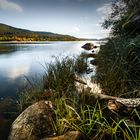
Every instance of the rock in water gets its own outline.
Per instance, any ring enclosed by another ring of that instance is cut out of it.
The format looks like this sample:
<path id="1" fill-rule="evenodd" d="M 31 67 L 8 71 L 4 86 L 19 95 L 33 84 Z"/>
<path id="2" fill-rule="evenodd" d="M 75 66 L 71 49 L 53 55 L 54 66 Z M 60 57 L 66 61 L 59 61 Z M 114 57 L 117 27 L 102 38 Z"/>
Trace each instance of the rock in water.
<path id="1" fill-rule="evenodd" d="M 87 43 L 81 47 L 84 49 L 87 50 L 92 50 L 94 48 L 94 44 L 92 43 Z"/>
<path id="2" fill-rule="evenodd" d="M 90 65 L 91 64 L 95 66 L 99 65 L 98 64 L 97 59 L 94 59 L 90 61 Z"/>
<path id="3" fill-rule="evenodd" d="M 54 132 L 53 125 L 56 119 L 55 113 L 53 109 L 52 105 L 50 101 L 40 101 L 30 106 L 18 116 L 16 120 L 13 122 L 10 135 L 9 138 L 9 140 L 37 140 L 54 134 Z"/>

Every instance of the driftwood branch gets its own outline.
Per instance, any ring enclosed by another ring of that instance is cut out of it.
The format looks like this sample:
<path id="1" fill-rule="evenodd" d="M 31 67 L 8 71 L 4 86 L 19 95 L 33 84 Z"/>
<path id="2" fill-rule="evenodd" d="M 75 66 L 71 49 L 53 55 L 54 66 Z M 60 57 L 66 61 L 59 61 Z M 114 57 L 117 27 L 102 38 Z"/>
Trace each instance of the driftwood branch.
<path id="1" fill-rule="evenodd" d="M 131 98 L 125 99 L 127 98 L 121 98 L 107 95 L 98 93 L 92 93 L 91 96 L 95 96 L 94 97 L 99 99 L 100 100 L 115 100 L 115 101 L 120 103 L 127 107 L 135 108 L 140 106 L 140 98 Z"/>
<path id="2" fill-rule="evenodd" d="M 100 93 L 96 92 L 92 92 L 94 91 L 94 87 L 84 84 L 87 82 L 83 82 L 81 79 L 79 80 L 80 79 L 76 80 L 76 82 L 79 82 L 82 86 L 85 89 L 89 88 L 91 89 L 90 92 L 89 96 L 92 97 L 93 97 L 100 100 L 106 100 L 108 103 L 108 107 L 111 111 L 120 112 L 118 111 L 123 111 L 127 112 L 128 110 L 128 112 L 133 110 L 135 108 L 140 108 L 140 98 L 127 98 L 129 99 L 123 98 L 112 96 L 107 95 Z"/>
<path id="3" fill-rule="evenodd" d="M 128 98 L 128 99 L 116 97 L 103 94 L 99 93 L 92 93 L 91 96 L 92 96 L 99 99 L 100 100 L 107 100 L 108 102 L 108 109 L 109 109 L 113 112 L 117 113 L 124 116 L 125 114 L 125 116 L 129 116 L 133 110 L 133 109 L 138 108 L 136 109 L 140 109 L 140 98 Z"/>

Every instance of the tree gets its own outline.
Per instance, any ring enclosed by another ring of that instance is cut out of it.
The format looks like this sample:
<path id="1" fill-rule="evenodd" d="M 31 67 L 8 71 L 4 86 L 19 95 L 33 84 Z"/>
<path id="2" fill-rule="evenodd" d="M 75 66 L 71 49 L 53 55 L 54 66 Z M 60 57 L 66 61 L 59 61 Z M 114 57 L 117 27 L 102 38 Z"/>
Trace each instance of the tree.
<path id="1" fill-rule="evenodd" d="M 115 0 L 112 4 L 112 11 L 110 15 L 109 14 L 108 19 L 106 19 L 102 25 L 105 28 L 111 28 L 111 34 L 114 36 L 118 36 L 122 35 L 129 36 L 135 36 L 140 35 L 140 4 L 140 0 Z"/>

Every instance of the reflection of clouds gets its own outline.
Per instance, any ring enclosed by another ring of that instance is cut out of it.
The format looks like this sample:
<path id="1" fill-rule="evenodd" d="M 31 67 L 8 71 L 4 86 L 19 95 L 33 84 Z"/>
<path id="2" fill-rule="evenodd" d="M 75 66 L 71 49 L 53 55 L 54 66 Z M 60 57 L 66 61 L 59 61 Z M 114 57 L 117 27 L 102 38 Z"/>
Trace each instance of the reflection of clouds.
<path id="1" fill-rule="evenodd" d="M 30 76 L 29 73 L 30 73 L 32 77 L 35 74 L 39 74 L 44 72 L 44 68 L 43 66 L 47 63 L 52 63 L 55 61 L 55 57 L 63 58 L 67 56 L 69 56 L 70 57 L 79 55 L 83 50 L 80 48 L 88 41 L 82 41 L 78 42 L 53 42 L 53 44 L 31 44 L 28 46 L 27 44 L 27 47 L 31 49 L 30 51 L 28 50 L 18 51 L 12 55 L 11 54 L 8 58 L 6 54 L 4 55 L 0 55 L 0 77 L 1 79 L 1 75 L 6 78 L 8 78 L 12 80 L 16 80 L 16 79 L 24 76 Z M 93 41 L 94 44 L 96 45 L 97 42 Z"/>
<path id="2" fill-rule="evenodd" d="M 15 79 L 21 76 L 22 75 L 27 75 L 29 73 L 30 67 L 29 65 L 24 65 L 26 66 L 19 65 L 21 66 L 17 66 L 15 67 L 10 69 L 10 71 L 8 71 L 7 76 L 8 77 L 14 80 Z"/>

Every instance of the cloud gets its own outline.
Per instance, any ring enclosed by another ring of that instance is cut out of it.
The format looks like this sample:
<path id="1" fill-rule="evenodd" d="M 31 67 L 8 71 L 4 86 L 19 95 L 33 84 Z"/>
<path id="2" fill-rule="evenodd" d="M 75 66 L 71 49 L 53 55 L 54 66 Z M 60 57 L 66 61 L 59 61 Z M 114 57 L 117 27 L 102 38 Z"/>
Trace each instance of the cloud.
<path id="1" fill-rule="evenodd" d="M 96 11 L 102 15 L 99 20 L 99 23 L 102 23 L 105 19 L 109 18 L 108 17 L 112 12 L 112 3 L 106 3 L 102 5 L 102 6 L 97 8 Z"/>
<path id="2" fill-rule="evenodd" d="M 70 33 L 79 33 L 80 32 L 80 28 L 76 26 L 71 30 L 70 29 Z"/>
<path id="3" fill-rule="evenodd" d="M 74 27 L 74 30 L 78 32 L 80 31 L 79 27 Z"/>
<path id="4" fill-rule="evenodd" d="M 12 79 L 15 79 L 21 76 L 22 75 L 27 75 L 29 72 L 30 68 L 31 67 L 27 65 L 23 67 L 20 65 L 21 66 L 11 68 L 11 69 L 12 70 L 8 71 L 7 76 Z"/>
<path id="5" fill-rule="evenodd" d="M 9 0 L 0 0 L 0 9 L 13 11 L 22 12 L 23 10 L 21 6 L 14 2 L 12 2 Z"/>
<path id="6" fill-rule="evenodd" d="M 112 7 L 111 3 L 106 3 L 104 4 L 100 7 L 96 9 L 96 11 L 101 13 L 102 14 L 106 16 L 111 13 L 112 9 L 110 8 Z"/>

